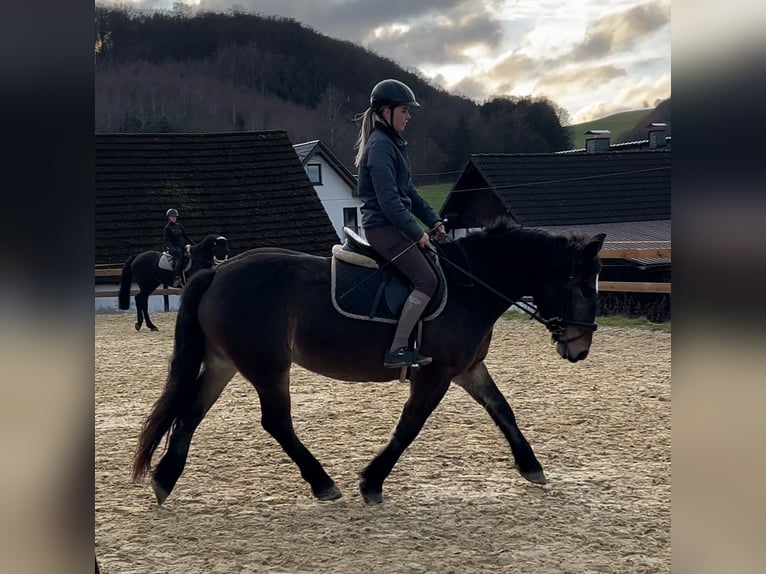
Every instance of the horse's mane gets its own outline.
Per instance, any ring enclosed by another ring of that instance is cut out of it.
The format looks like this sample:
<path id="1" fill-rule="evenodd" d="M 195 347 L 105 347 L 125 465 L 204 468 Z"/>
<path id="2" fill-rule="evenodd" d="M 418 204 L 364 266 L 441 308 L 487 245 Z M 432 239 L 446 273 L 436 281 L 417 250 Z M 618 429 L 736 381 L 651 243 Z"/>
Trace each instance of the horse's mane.
<path id="1" fill-rule="evenodd" d="M 515 249 L 522 249 L 530 255 L 544 259 L 554 265 L 566 265 L 577 258 L 582 248 L 588 240 L 588 236 L 580 230 L 575 229 L 555 232 L 537 227 L 528 227 L 521 225 L 506 217 L 499 217 L 480 230 L 472 232 L 454 241 L 462 247 L 483 250 L 504 249 L 510 245 Z"/>
<path id="2" fill-rule="evenodd" d="M 475 241 L 491 243 L 495 241 L 502 241 L 510 237 L 528 237 L 532 242 L 536 237 L 542 240 L 547 239 L 551 241 L 566 241 L 567 246 L 576 245 L 581 245 L 589 239 L 585 233 L 577 229 L 554 232 L 538 227 L 526 227 L 515 222 L 507 217 L 498 217 L 481 230 L 472 232 L 456 241 L 468 244 Z"/>
<path id="3" fill-rule="evenodd" d="M 221 235 L 219 234 L 209 234 L 201 241 L 200 241 L 198 245 L 207 245 L 214 242 Z"/>

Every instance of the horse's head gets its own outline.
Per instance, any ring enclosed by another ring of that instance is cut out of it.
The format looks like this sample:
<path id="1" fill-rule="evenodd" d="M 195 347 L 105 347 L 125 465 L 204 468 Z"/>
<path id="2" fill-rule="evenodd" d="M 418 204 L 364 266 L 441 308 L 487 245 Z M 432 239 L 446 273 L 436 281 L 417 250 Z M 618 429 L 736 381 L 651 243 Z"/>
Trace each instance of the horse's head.
<path id="1" fill-rule="evenodd" d="M 598 278 L 601 266 L 598 256 L 606 234 L 599 234 L 590 239 L 580 236 L 558 239 L 566 244 L 562 264 L 556 264 L 539 293 L 533 297 L 542 321 L 550 331 L 558 352 L 561 357 L 573 362 L 585 359 L 589 352 L 593 333 L 597 328 L 595 321 L 597 308 Z"/>
<path id="2" fill-rule="evenodd" d="M 223 236 L 220 235 L 215 238 L 214 242 L 213 255 L 213 263 L 215 267 L 217 265 L 228 259 L 229 254 L 228 251 L 228 244 L 227 239 Z"/>

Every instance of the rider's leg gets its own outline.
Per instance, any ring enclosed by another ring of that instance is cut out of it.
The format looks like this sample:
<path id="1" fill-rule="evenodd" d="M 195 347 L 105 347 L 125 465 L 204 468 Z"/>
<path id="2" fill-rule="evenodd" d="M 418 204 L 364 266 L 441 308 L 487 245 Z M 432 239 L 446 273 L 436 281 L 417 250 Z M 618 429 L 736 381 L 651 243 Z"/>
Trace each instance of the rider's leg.
<path id="1" fill-rule="evenodd" d="M 414 283 L 414 289 L 405 302 L 390 349 L 384 359 L 384 366 L 395 367 L 412 364 L 429 364 L 432 358 L 420 355 L 417 351 L 408 349 L 408 341 L 412 331 L 438 286 L 438 279 L 422 250 L 409 239 L 391 226 L 366 229 L 365 234 L 371 245 Z"/>
<path id="2" fill-rule="evenodd" d="M 183 255 L 183 251 L 175 248 L 172 252 L 173 258 L 173 266 L 174 282 L 174 286 L 181 286 L 182 284 Z"/>

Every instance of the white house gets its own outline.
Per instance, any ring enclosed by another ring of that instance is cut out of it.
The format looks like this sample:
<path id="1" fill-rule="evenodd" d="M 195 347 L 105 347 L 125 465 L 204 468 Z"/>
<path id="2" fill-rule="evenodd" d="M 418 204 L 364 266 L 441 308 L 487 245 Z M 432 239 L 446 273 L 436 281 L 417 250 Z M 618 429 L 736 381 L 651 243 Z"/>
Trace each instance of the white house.
<path id="1" fill-rule="evenodd" d="M 331 151 L 319 139 L 294 145 L 293 146 L 340 240 L 344 240 L 343 227 L 348 227 L 363 236 L 360 211 L 361 201 L 357 196 L 356 185 L 356 178 Z"/>

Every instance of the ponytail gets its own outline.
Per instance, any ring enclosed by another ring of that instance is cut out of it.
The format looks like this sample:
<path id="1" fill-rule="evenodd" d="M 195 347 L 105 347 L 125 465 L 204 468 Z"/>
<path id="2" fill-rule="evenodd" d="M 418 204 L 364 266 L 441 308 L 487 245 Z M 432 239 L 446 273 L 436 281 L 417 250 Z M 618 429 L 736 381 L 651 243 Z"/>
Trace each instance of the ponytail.
<path id="1" fill-rule="evenodd" d="M 372 132 L 377 115 L 370 106 L 361 116 L 362 123 L 361 124 L 359 135 L 355 144 L 354 148 L 358 150 L 353 164 L 358 168 L 360 166 L 364 152 L 365 146 L 371 132 Z"/>

